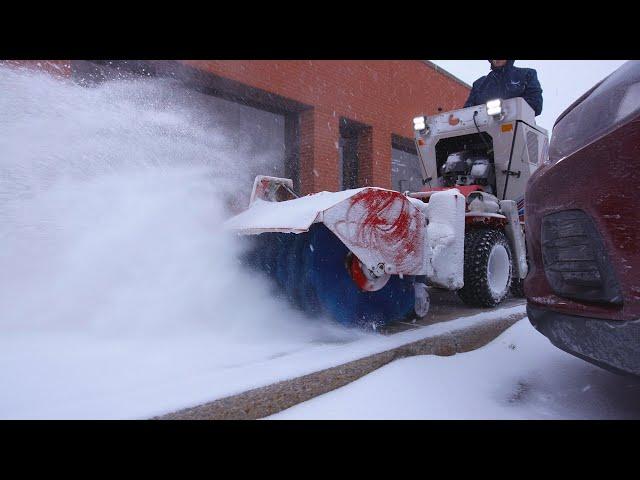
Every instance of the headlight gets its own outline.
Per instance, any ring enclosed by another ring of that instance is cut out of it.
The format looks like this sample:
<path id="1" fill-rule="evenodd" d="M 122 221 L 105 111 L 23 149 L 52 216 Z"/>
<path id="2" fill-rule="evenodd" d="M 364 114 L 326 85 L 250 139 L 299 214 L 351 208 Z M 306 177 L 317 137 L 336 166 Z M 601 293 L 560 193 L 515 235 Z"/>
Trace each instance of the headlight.
<path id="1" fill-rule="evenodd" d="M 497 116 L 503 114 L 502 109 L 501 102 L 500 98 L 495 100 L 491 100 L 486 103 L 487 114 L 491 116 Z"/>
<path id="2" fill-rule="evenodd" d="M 419 131 L 425 130 L 426 128 L 425 116 L 420 116 L 419 117 L 415 117 L 413 120 L 414 130 Z"/>

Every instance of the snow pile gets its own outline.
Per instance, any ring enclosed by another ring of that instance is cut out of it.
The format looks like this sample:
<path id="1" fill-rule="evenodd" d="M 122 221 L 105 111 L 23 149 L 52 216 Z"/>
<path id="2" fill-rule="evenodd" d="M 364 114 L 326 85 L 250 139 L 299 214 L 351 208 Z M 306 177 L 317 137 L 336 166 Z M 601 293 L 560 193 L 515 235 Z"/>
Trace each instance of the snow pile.
<path id="1" fill-rule="evenodd" d="M 458 189 L 450 189 L 441 192 L 437 192 L 430 196 L 427 212 L 428 222 L 426 236 L 426 245 L 428 254 L 427 275 L 434 284 L 453 290 L 460 289 L 463 285 L 464 237 L 465 221 L 465 197 L 461 195 Z"/>
<path id="2" fill-rule="evenodd" d="M 252 179 L 247 177 L 248 166 L 272 161 L 270 151 L 261 156 L 248 148 L 238 150 L 199 96 L 167 80 L 134 80 L 109 82 L 93 87 L 84 87 L 43 74 L 0 67 L 0 386 L 0 418 L 30 418 L 134 415 L 162 384 L 171 397 L 173 381 L 186 377 L 193 379 L 221 368 L 256 362 L 321 343 L 345 342 L 363 336 L 322 321 L 303 318 L 272 295 L 267 282 L 238 267 L 239 242 L 221 227 L 237 191 L 248 201 Z"/>
<path id="3" fill-rule="evenodd" d="M 451 357 L 421 356 L 398 360 L 344 387 L 293 407 L 271 417 L 275 419 L 605 419 L 640 418 L 640 383 L 637 379 L 615 375 L 576 358 L 556 348 L 530 325 L 526 318 L 517 323 L 488 345 L 477 350 Z"/>

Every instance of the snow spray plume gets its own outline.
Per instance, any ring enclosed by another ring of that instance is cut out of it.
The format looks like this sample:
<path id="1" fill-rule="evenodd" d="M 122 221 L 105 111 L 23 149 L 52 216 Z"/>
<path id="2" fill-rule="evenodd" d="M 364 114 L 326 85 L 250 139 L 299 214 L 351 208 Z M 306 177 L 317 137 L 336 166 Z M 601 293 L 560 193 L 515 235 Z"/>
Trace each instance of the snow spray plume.
<path id="1" fill-rule="evenodd" d="M 222 337 L 269 339 L 280 335 L 312 342 L 346 335 L 342 329 L 304 318 L 273 297 L 266 282 L 238 267 L 239 243 L 221 230 L 227 196 L 241 192 L 245 203 L 253 180 L 247 171 L 271 164 L 273 153 L 236 145 L 208 107 L 203 94 L 183 88 L 172 80 L 148 79 L 117 80 L 87 88 L 40 72 L 32 72 L 0 66 L 0 330 L 77 330 L 102 335 L 126 335 L 213 330 Z"/>

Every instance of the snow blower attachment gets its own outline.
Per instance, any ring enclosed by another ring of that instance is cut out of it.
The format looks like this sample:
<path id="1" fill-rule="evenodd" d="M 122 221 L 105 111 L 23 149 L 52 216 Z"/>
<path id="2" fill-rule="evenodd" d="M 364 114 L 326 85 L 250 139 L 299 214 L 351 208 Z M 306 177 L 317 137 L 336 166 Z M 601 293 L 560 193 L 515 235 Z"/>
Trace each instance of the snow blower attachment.
<path id="1" fill-rule="evenodd" d="M 241 234 L 256 235 L 247 260 L 250 265 L 268 272 L 291 302 L 303 310 L 314 315 L 328 315 L 345 324 L 381 324 L 413 315 L 424 316 L 428 312 L 429 300 L 424 278 L 432 284 L 451 289 L 462 287 L 462 267 L 464 220 L 464 197 L 456 190 L 436 192 L 428 204 L 391 190 L 369 187 L 332 193 L 322 192 L 296 199 L 274 202 L 272 196 L 289 185 L 289 180 L 258 176 L 255 181 L 249 209 L 227 221 L 227 227 Z"/>
<path id="2" fill-rule="evenodd" d="M 512 286 L 512 277 L 517 282 L 527 274 L 526 252 L 518 207 L 528 177 L 546 153 L 546 131 L 535 126 L 533 111 L 521 98 L 499 102 L 498 111 L 479 106 L 433 116 L 415 118 L 416 143 L 424 175 L 425 191 L 403 193 L 381 188 L 367 187 L 337 192 L 322 192 L 297 198 L 290 179 L 256 176 L 248 209 L 227 221 L 226 227 L 240 234 L 250 236 L 253 242 L 246 259 L 249 265 L 267 273 L 290 302 L 311 315 L 326 315 L 344 324 L 380 325 L 396 320 L 425 316 L 429 308 L 428 286 L 457 291 L 466 304 L 494 307 L 504 299 Z"/>

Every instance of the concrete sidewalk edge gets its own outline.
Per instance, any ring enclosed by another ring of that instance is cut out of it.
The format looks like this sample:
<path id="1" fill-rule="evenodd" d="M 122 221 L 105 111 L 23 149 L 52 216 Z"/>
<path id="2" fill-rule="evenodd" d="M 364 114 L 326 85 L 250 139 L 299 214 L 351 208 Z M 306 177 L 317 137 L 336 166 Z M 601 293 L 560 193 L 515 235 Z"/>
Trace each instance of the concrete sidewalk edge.
<path id="1" fill-rule="evenodd" d="M 200 405 L 155 417 L 153 419 L 171 420 L 246 420 L 263 418 L 274 414 L 315 397 L 346 385 L 397 359 L 418 355 L 431 355 L 448 356 L 477 349 L 485 345 L 496 338 L 504 331 L 518 321 L 526 317 L 526 313 L 516 313 L 445 333 L 432 336 L 337 366 L 299 377 L 258 388 Z"/>

